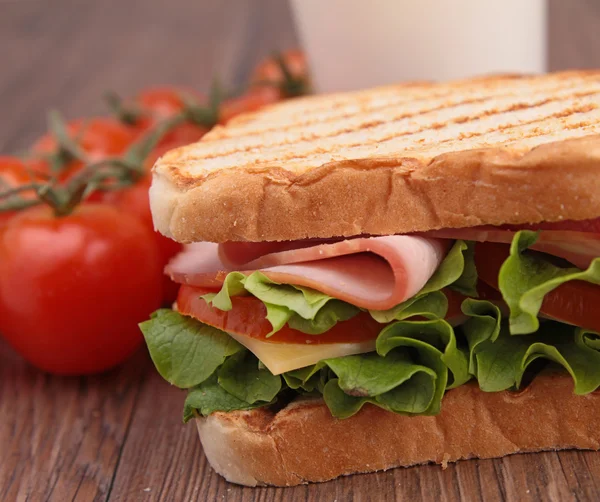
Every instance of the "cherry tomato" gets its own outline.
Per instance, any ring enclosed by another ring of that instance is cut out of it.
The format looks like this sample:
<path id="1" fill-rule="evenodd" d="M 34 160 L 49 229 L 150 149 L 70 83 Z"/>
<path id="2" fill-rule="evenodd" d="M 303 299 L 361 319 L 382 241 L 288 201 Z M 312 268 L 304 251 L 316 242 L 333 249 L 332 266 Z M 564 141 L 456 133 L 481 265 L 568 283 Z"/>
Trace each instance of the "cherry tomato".
<path id="1" fill-rule="evenodd" d="M 205 97 L 193 89 L 169 87 L 159 87 L 142 91 L 135 99 L 136 104 L 143 114 L 134 127 L 142 134 L 159 122 L 175 115 L 183 110 L 185 106 L 184 96 L 188 96 L 196 102 L 202 105 L 205 101 Z M 210 128 L 189 122 L 184 122 L 166 133 L 151 153 L 146 159 L 145 164 L 147 168 L 151 168 L 157 159 L 169 150 L 199 141 Z"/>
<path id="2" fill-rule="evenodd" d="M 116 207 L 121 211 L 134 215 L 139 218 L 152 234 L 158 248 L 160 256 L 161 270 L 161 277 L 163 277 L 163 304 L 171 304 L 176 300 L 179 285 L 173 282 L 170 278 L 163 274 L 162 270 L 170 260 L 174 256 L 182 250 L 182 245 L 154 231 L 154 229 L 149 202 L 149 189 L 151 181 L 150 175 L 139 181 L 134 185 L 125 189 L 117 191 L 106 192 L 102 194 L 101 201 L 112 205 Z"/>
<path id="3" fill-rule="evenodd" d="M 136 132 L 131 128 L 114 119 L 108 118 L 95 118 L 87 120 L 79 119 L 71 122 L 66 126 L 71 138 L 79 145 L 91 162 L 99 161 L 108 157 L 118 156 L 125 152 L 136 138 Z M 57 152 L 58 144 L 53 134 L 48 133 L 37 141 L 32 147 L 33 153 L 44 154 L 51 154 Z M 75 160 L 65 167 L 58 179 L 66 179 L 82 167 L 82 162 Z M 50 174 L 50 166 L 45 160 L 37 160 L 36 170 L 44 174 Z"/>
<path id="4" fill-rule="evenodd" d="M 271 86 L 259 86 L 251 89 L 243 95 L 225 100 L 221 105 L 219 116 L 219 123 L 224 124 L 228 122 L 233 118 L 241 114 L 255 111 L 267 105 L 281 101 L 283 98 L 282 92 L 279 88 Z"/>
<path id="5" fill-rule="evenodd" d="M 357 342 L 375 339 L 382 329 L 383 325 L 375 321 L 368 312 L 362 312 L 350 320 L 337 323 L 332 329 L 320 335 L 309 335 L 285 326 L 272 337 L 265 337 L 273 329 L 270 323 L 266 318 L 266 309 L 262 301 L 252 296 L 238 296 L 232 297 L 233 308 L 229 311 L 223 311 L 213 307 L 199 297 L 211 291 L 206 289 L 189 286 L 181 286 L 177 300 L 177 310 L 181 313 L 195 318 L 206 324 L 210 325 L 222 330 L 274 343 L 310 343 L 317 344 L 328 343 Z"/>
<path id="6" fill-rule="evenodd" d="M 16 216 L 0 230 L 0 332 L 21 355 L 35 366 L 52 373 L 64 375 L 88 374 L 103 371 L 122 362 L 138 348 L 142 341 L 137 325 L 160 305 L 162 288 L 159 254 L 149 231 L 137 218 L 109 206 L 88 204 L 80 206 L 67 216 L 56 217 L 51 209 L 45 206 L 31 208 Z"/>
<path id="7" fill-rule="evenodd" d="M 14 157 L 4 156 L 0 156 L 0 192 L 28 184 L 32 181 L 25 165 L 20 159 Z M 6 223 L 15 213 L 13 210 L 9 212 L 0 212 L 0 226 Z M 32 192 L 27 191 L 19 194 L 22 198 L 30 198 L 36 195 Z M 0 203 L 4 202 L 0 199 Z"/>
<path id="8" fill-rule="evenodd" d="M 284 97 L 290 97 L 308 93 L 309 79 L 306 57 L 302 51 L 298 49 L 293 49 L 281 53 L 281 59 L 288 70 L 292 79 L 288 80 L 282 69 L 281 65 L 275 57 L 270 57 L 261 62 L 255 69 L 251 78 L 251 85 L 265 85 L 265 83 L 272 83 L 279 87 Z"/>
<path id="9" fill-rule="evenodd" d="M 164 87 L 158 87 L 145 90 L 139 93 L 135 101 L 144 112 L 148 113 L 156 119 L 169 117 L 181 111 L 185 105 L 184 96 L 189 96 L 194 100 L 200 103 L 205 102 L 205 97 L 196 91 L 188 88 Z"/>
<path id="10" fill-rule="evenodd" d="M 600 301 L 600 286 L 581 281 L 571 281 L 560 286 L 546 295 L 539 311 L 554 319 L 585 328 L 600 331 L 600 316 L 598 316 L 597 307 Z M 497 290 L 499 270 L 509 254 L 509 245 L 489 243 L 476 243 L 475 260 L 480 279 Z"/>

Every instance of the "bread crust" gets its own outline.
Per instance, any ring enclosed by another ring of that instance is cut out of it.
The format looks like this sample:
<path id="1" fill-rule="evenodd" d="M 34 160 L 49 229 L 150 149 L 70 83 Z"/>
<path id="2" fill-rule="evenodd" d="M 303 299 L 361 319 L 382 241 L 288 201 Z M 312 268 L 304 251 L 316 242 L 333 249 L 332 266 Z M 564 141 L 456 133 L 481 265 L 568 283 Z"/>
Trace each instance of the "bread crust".
<path id="1" fill-rule="evenodd" d="M 499 457 L 515 453 L 572 448 L 600 450 L 600 428 L 598 422 L 600 396 L 597 392 L 582 396 L 574 396 L 572 380 L 567 373 L 546 373 L 535 378 L 527 388 L 520 392 L 484 393 L 473 383 L 449 391 L 444 398 L 441 415 L 431 417 L 408 417 L 387 412 L 368 404 L 359 413 L 348 419 L 338 420 L 332 417 L 321 399 L 295 401 L 277 413 L 264 409 L 226 413 L 218 412 L 196 421 L 205 454 L 215 470 L 229 481 L 249 486 L 264 485 L 288 486 L 330 480 L 339 476 L 432 462 L 444 464 L 462 459 Z"/>
<path id="2" fill-rule="evenodd" d="M 177 174 L 172 160 L 157 164 L 150 193 L 155 226 L 160 232 L 180 242 L 269 241 L 368 234 L 383 235 L 482 225 L 518 224 L 595 218 L 600 216 L 600 133 L 583 137 L 543 144 L 531 149 L 499 147 L 445 153 L 432 158 L 409 155 L 403 158 L 376 158 L 336 161 L 302 172 L 293 172 L 282 167 L 235 168 L 212 171 L 200 179 Z"/>

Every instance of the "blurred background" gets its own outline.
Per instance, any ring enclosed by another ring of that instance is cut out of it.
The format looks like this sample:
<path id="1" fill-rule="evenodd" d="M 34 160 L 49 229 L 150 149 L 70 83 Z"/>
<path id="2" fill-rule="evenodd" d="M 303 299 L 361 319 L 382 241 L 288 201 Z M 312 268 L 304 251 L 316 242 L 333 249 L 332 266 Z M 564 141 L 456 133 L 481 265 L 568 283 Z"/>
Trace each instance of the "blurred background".
<path id="1" fill-rule="evenodd" d="M 288 2 L 283 0 L 224 0 L 218 1 L 180 0 L 0 0 L 0 106 L 2 113 L 0 124 L 0 152 L 15 152 L 26 147 L 45 130 L 46 110 L 52 107 L 60 110 L 69 118 L 106 112 L 100 97 L 108 88 L 128 96 L 149 85 L 178 84 L 206 90 L 215 74 L 232 87 L 244 83 L 257 62 L 274 51 L 295 47 L 299 43 Z M 548 69 L 554 69 L 600 66 L 600 3 L 596 0 L 549 0 L 548 25 Z M 397 58 L 403 58 L 400 47 Z"/>

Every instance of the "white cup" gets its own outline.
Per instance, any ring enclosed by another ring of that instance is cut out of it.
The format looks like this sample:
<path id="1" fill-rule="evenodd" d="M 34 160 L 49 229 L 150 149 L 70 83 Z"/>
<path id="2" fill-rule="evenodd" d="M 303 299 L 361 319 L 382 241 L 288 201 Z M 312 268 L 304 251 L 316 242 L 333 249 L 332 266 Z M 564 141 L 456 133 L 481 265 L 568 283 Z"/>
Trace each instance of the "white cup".
<path id="1" fill-rule="evenodd" d="M 546 29 L 547 7 L 546 0 L 290 0 L 302 44 L 308 56 L 316 90 L 322 92 L 356 89 L 402 81 L 419 80 L 446 80 L 493 73 L 540 73 L 546 71 Z"/>

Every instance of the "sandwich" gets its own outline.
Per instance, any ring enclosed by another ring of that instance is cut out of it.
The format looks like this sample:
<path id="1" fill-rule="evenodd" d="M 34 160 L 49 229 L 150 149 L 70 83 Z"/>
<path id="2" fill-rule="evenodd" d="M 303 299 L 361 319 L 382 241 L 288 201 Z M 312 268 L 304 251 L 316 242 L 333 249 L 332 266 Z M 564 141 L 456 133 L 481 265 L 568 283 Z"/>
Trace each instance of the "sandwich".
<path id="1" fill-rule="evenodd" d="M 443 83 L 409 83 L 354 92 L 298 98 L 239 118 L 210 132 L 200 142 L 168 152 L 154 166 L 150 199 L 155 226 L 161 233 L 187 245 L 165 270 L 181 287 L 174 309 L 161 309 L 141 325 L 153 362 L 164 379 L 186 391 L 183 416 L 197 425 L 204 452 L 214 469 L 230 481 L 245 485 L 291 485 L 329 480 L 344 475 L 433 462 L 444 464 L 462 459 L 499 457 L 514 453 L 569 448 L 600 449 L 600 361 L 600 72 L 577 71 L 535 76 L 495 76 Z"/>

